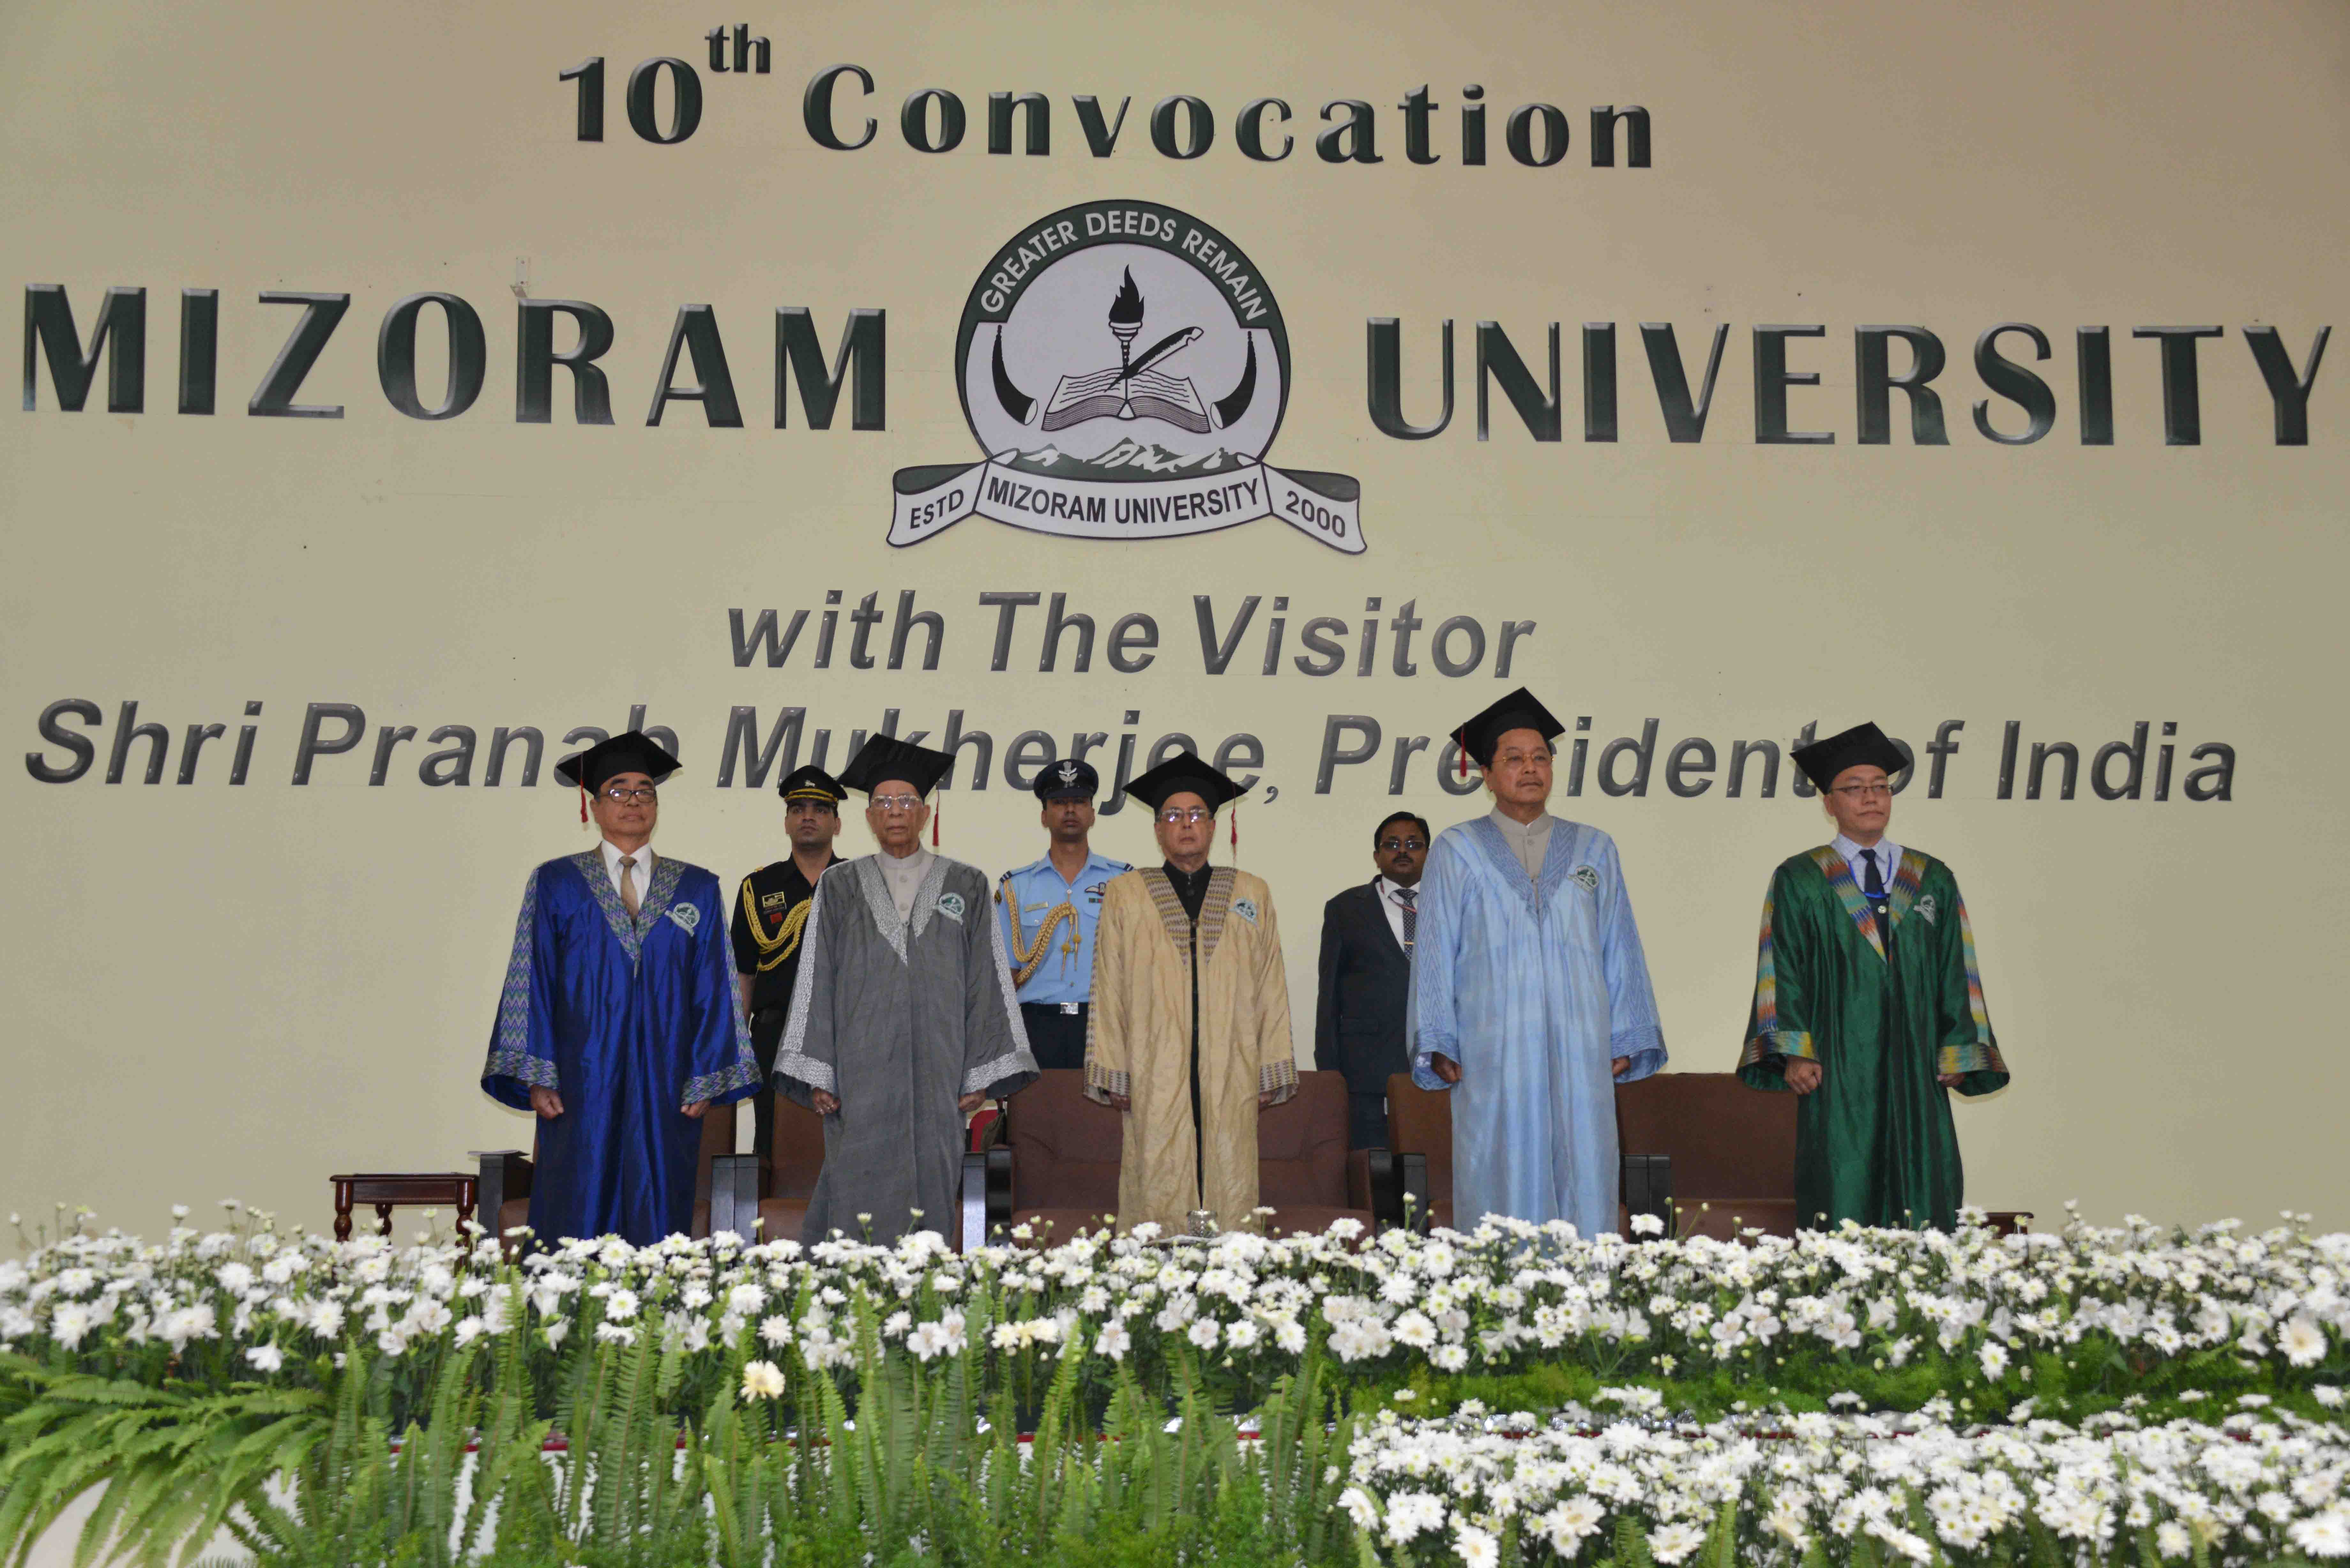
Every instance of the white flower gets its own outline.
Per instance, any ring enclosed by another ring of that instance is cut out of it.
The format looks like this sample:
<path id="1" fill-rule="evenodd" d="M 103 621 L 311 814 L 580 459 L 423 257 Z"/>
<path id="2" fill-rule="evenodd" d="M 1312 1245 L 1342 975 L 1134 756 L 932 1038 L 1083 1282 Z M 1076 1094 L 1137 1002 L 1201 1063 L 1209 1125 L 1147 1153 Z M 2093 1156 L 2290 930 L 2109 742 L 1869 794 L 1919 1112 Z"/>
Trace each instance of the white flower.
<path id="1" fill-rule="evenodd" d="M 1456 1532 L 1454 1544 L 1455 1552 L 1465 1568 L 1497 1568 L 1499 1558 L 1498 1545 L 1494 1537 L 1486 1532 L 1463 1524 Z"/>
<path id="2" fill-rule="evenodd" d="M 250 1347 L 245 1351 L 245 1360 L 265 1374 L 273 1374 L 281 1369 L 284 1360 L 283 1352 L 274 1345 L 262 1345 Z"/>
<path id="3" fill-rule="evenodd" d="M 1654 1533 L 1648 1540 L 1649 1553 L 1656 1561 L 1668 1564 L 1678 1563 L 1702 1546 L 1705 1540 L 1704 1532 L 1687 1523 L 1676 1522 L 1665 1526 Z"/>
<path id="4" fill-rule="evenodd" d="M 1979 1350 L 1979 1360 L 1983 1373 L 1987 1380 L 1997 1381 L 2004 1375 L 2010 1361 L 2009 1354 L 2004 1346 L 1995 1342 L 1987 1342 Z"/>
<path id="5" fill-rule="evenodd" d="M 2297 1313 L 2283 1324 L 2277 1334 L 2277 1347 L 2294 1366 L 2314 1366 L 2326 1355 L 2327 1344 L 2325 1334 L 2305 1313 Z"/>
<path id="6" fill-rule="evenodd" d="M 93 1315 L 89 1307 L 77 1303 L 64 1303 L 56 1307 L 52 1314 L 50 1328 L 51 1336 L 68 1350 L 77 1349 L 91 1327 Z"/>
<path id="7" fill-rule="evenodd" d="M 1120 1361 L 1131 1346 L 1131 1337 L 1122 1320 L 1114 1320 L 1104 1327 L 1096 1343 L 1095 1348 L 1098 1354 L 1114 1362 Z"/>
<path id="8" fill-rule="evenodd" d="M 637 1293 L 621 1287 L 611 1292 L 604 1300 L 604 1315 L 608 1323 L 628 1323 L 637 1318 L 641 1311 L 641 1304 Z"/>
<path id="9" fill-rule="evenodd" d="M 2316 1557 L 2350 1557 L 2350 1516 L 2341 1505 L 2293 1524 L 2286 1532 L 2291 1543 L 2303 1552 Z"/>
<path id="10" fill-rule="evenodd" d="M 470 1315 L 456 1324 L 453 1335 L 454 1345 L 461 1349 L 484 1334 L 485 1326 L 484 1319 L 478 1315 Z"/>
<path id="11" fill-rule="evenodd" d="M 572 1326 L 568 1317 L 548 1321 L 542 1328 L 542 1336 L 549 1350 L 557 1349 Z"/>
<path id="12" fill-rule="evenodd" d="M 1337 1504 L 1348 1516 L 1358 1531 L 1369 1531 L 1376 1522 L 1378 1517 L 1377 1507 L 1371 1496 L 1359 1486 L 1349 1486 L 1341 1492 Z"/>
<path id="13" fill-rule="evenodd" d="M 2345 1402 L 2345 1392 L 2340 1386 L 2325 1385 L 2314 1385 L 2310 1391 L 2321 1407 L 2331 1409 L 2342 1408 Z"/>
<path id="14" fill-rule="evenodd" d="M 1192 1345 L 1203 1349 L 1213 1348 L 1219 1342 L 1221 1335 L 1221 1324 L 1214 1318 L 1200 1318 L 1190 1324 L 1186 1336 Z"/>
<path id="15" fill-rule="evenodd" d="M 793 1338 L 794 1328 L 789 1317 L 780 1314 L 765 1317 L 760 1324 L 758 1332 L 763 1342 L 771 1346 L 779 1347 L 789 1344 Z"/>
<path id="16" fill-rule="evenodd" d="M 1634 1214 L 1630 1220 L 1630 1227 L 1635 1235 L 1655 1236 L 1663 1234 L 1664 1227 L 1661 1217 L 1649 1213 Z"/>
<path id="17" fill-rule="evenodd" d="M 2178 1558 L 2187 1556 L 2192 1549 L 2192 1537 L 2186 1528 L 2175 1521 L 2165 1521 L 2156 1528 L 2156 1542 L 2158 1551 L 2164 1558 Z"/>
<path id="18" fill-rule="evenodd" d="M 742 1391 L 744 1397 L 750 1399 L 775 1399 L 782 1397 L 785 1388 L 785 1374 L 773 1363 L 763 1359 L 745 1363 L 743 1372 Z"/>

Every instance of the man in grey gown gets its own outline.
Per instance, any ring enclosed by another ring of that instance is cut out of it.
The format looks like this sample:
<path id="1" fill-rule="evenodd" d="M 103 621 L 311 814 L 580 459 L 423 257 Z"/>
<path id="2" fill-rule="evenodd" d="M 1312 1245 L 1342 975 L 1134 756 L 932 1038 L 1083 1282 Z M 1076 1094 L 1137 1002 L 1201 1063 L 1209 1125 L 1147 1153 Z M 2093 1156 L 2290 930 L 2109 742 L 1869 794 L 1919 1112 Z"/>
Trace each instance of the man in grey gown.
<path id="1" fill-rule="evenodd" d="M 944 753 L 877 735 L 861 749 L 839 783 L 869 797 L 866 816 L 880 851 L 832 867 L 820 881 L 808 921 L 792 1007 L 775 1060 L 779 1091 L 823 1116 L 827 1155 L 802 1234 L 810 1244 L 839 1232 L 884 1243 L 920 1229 L 952 1233 L 966 1115 L 984 1099 L 1015 1093 L 1036 1077 L 985 876 L 976 867 L 936 855 L 921 843 L 928 795 L 952 763 Z"/>

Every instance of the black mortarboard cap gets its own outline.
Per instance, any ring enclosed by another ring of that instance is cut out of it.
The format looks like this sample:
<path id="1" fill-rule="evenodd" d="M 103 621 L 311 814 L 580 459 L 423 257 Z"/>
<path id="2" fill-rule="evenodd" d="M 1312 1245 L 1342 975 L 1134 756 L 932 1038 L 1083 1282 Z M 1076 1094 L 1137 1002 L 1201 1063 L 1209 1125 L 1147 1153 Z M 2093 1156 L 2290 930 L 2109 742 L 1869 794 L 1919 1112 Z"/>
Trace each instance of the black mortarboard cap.
<path id="1" fill-rule="evenodd" d="M 927 797 L 942 776 L 953 766 L 953 757 L 947 753 L 911 744 L 890 736 L 876 735 L 869 738 L 838 780 L 845 788 L 869 794 L 879 784 L 900 779 L 912 786 L 918 794 Z"/>
<path id="2" fill-rule="evenodd" d="M 1039 801 L 1047 803 L 1061 798 L 1093 798 L 1098 794 L 1100 781 L 1097 769 L 1079 759 L 1064 759 L 1047 766 L 1038 775 L 1032 787 Z"/>
<path id="3" fill-rule="evenodd" d="M 680 761 L 640 732 L 631 731 L 612 737 L 556 763 L 553 775 L 565 784 L 580 786 L 592 793 L 599 790 L 608 780 L 625 773 L 642 773 L 658 784 L 682 766 Z"/>
<path id="4" fill-rule="evenodd" d="M 796 769 L 780 781 L 777 787 L 779 794 L 787 802 L 797 800 L 820 800 L 836 806 L 845 798 L 847 792 L 837 780 L 819 767 L 809 765 Z"/>
<path id="5" fill-rule="evenodd" d="M 1199 794 L 1211 812 L 1243 794 L 1243 788 L 1188 749 L 1126 784 L 1126 794 L 1143 801 L 1156 812 L 1171 794 L 1189 792 Z"/>
<path id="6" fill-rule="evenodd" d="M 1908 760 L 1875 723 L 1867 722 L 1791 752 L 1790 758 L 1820 790 L 1829 790 L 1837 775 L 1848 768 L 1864 765 L 1880 766 L 1889 776 L 1909 766 Z"/>
<path id="7" fill-rule="evenodd" d="M 1530 728 L 1550 742 L 1565 732 L 1565 728 L 1527 689 L 1521 687 L 1477 714 L 1453 732 L 1451 738 L 1482 768 L 1488 767 L 1502 736 L 1514 730 Z"/>

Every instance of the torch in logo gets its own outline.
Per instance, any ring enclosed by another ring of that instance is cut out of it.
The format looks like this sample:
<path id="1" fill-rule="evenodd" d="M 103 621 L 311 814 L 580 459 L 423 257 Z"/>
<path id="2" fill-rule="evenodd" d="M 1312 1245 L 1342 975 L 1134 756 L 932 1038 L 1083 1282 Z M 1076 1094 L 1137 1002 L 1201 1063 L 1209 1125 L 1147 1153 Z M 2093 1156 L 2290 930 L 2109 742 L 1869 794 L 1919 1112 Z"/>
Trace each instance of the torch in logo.
<path id="1" fill-rule="evenodd" d="M 1121 407 L 1118 418 L 1132 421 L 1136 416 L 1132 401 L 1132 368 L 1130 362 L 1131 344 L 1139 332 L 1143 320 L 1143 301 L 1128 269 L 1124 270 L 1121 285 L 1108 312 L 1108 328 L 1119 344 L 1120 362 Z"/>

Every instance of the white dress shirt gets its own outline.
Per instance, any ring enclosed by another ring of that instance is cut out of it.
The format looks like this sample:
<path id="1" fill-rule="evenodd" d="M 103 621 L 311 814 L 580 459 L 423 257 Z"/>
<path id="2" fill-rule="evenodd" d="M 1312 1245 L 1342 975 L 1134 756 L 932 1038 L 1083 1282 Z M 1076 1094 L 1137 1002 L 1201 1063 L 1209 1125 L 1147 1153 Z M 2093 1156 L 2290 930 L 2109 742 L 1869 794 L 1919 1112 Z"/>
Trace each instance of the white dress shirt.
<path id="1" fill-rule="evenodd" d="M 1866 894 L 1867 885 L 1866 864 L 1862 857 L 1864 846 L 1840 833 L 1832 840 L 1832 847 L 1848 862 L 1856 888 Z M 1876 845 L 1868 846 L 1877 852 L 1877 862 L 1886 893 L 1889 898 L 1898 868 L 1902 851 L 1899 846 L 1888 838 L 1881 838 Z"/>
<path id="2" fill-rule="evenodd" d="M 639 910 L 650 889 L 655 857 L 649 844 L 632 852 L 636 864 L 630 871 L 623 872 L 620 863 L 625 853 L 607 839 L 599 844 L 607 870 L 616 893 L 621 897 L 624 908 L 628 901 L 628 890 L 621 882 L 624 876 L 631 877 Z"/>
<path id="3" fill-rule="evenodd" d="M 1404 940 L 1404 904 L 1400 897 L 1407 889 L 1388 877 L 1382 875 L 1376 881 L 1378 898 L 1398 945 L 1409 953 L 1410 950 Z M 1416 886 L 1409 890 L 1416 895 Z"/>

